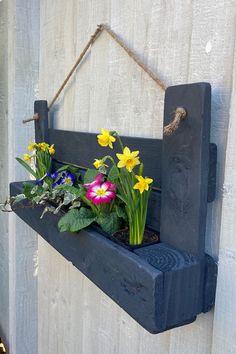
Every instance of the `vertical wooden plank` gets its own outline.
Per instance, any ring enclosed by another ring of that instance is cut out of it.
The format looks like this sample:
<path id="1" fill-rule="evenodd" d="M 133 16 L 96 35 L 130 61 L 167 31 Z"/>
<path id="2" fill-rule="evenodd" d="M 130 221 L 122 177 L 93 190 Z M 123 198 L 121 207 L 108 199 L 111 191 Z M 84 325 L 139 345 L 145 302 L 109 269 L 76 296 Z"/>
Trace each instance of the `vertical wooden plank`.
<path id="1" fill-rule="evenodd" d="M 217 144 L 218 151 L 217 172 L 217 182 L 216 199 L 213 203 L 208 204 L 207 219 L 206 244 L 205 246 L 208 253 L 218 257 L 219 239 L 221 227 L 222 195 L 224 180 L 225 152 L 227 137 L 229 106 L 232 82 L 234 75 L 232 75 L 233 61 L 235 49 L 235 19 L 236 13 L 235 2 L 232 0 L 225 0 L 218 2 L 200 0 L 196 2 L 192 2 L 192 7 L 189 13 L 192 18 L 191 29 L 191 43 L 188 60 L 188 65 L 186 68 L 188 82 L 202 81 L 203 80 L 211 83 L 212 89 L 212 110 L 211 141 Z M 183 329 L 181 333 L 181 340 L 178 339 L 179 335 L 179 330 L 171 332 L 171 347 L 170 354 L 190 352 L 195 348 L 196 354 L 214 354 L 218 347 L 220 353 L 224 353 L 224 335 L 221 333 L 227 333 L 227 329 L 225 329 L 225 317 L 228 316 L 223 314 L 220 321 L 222 325 L 220 330 L 216 332 L 212 331 L 212 323 L 214 316 L 213 310 L 210 314 L 200 316 L 197 320 L 195 324 L 191 325 L 189 331 Z M 222 299 L 225 298 L 223 294 L 232 294 L 227 284 L 221 282 L 218 275 L 218 284 L 222 283 L 218 288 L 217 292 L 222 289 Z M 218 305 L 216 300 L 215 311 L 224 312 L 222 304 Z M 231 299 L 227 299 L 225 304 L 232 315 L 233 312 L 228 305 Z M 219 340 L 217 344 L 212 346 L 212 341 Z M 231 278 L 229 267 L 228 269 L 229 279 Z M 230 346 L 230 343 L 225 352 L 227 353 Z M 219 319 L 216 319 L 216 324 L 219 324 Z M 219 347 L 220 340 L 222 344 L 221 349 Z M 222 268 L 222 276 L 225 273 Z M 207 336 L 202 335 L 207 332 Z"/>
<path id="2" fill-rule="evenodd" d="M 1 165 L 5 174 L 1 181 L 5 183 L 16 180 L 29 178 L 27 174 L 22 167 L 14 161 L 16 156 L 21 157 L 26 150 L 28 142 L 32 139 L 33 133 L 32 125 L 22 125 L 22 119 L 32 114 L 32 104 L 37 93 L 39 49 L 38 45 L 39 31 L 39 1 L 22 0 L 2 1 L 0 5 L 7 6 L 6 23 L 6 28 L 8 35 L 4 42 L 4 51 L 7 55 L 8 65 L 6 69 L 7 85 L 4 89 L 7 100 L 5 108 L 5 116 L 7 120 L 7 125 L 2 133 L 7 141 L 5 153 L 1 152 Z M 6 270 L 8 274 L 8 289 L 9 333 L 8 340 L 11 353 L 20 353 L 31 354 L 37 351 L 37 274 L 36 270 L 37 264 L 37 235 L 12 215 L 9 215 L 7 222 L 7 243 L 5 252 L 9 249 Z M 1 222 L 1 235 L 4 230 L 4 226 Z M 0 302 L 5 302 L 2 296 Z"/>
<path id="3" fill-rule="evenodd" d="M 220 233 L 219 262 L 219 272 L 217 284 L 217 291 L 215 312 L 213 332 L 213 338 L 212 353 L 216 354 L 225 353 L 223 352 L 232 354 L 236 352 L 235 326 L 236 308 L 235 302 L 236 290 L 235 280 L 236 272 L 236 242 L 235 238 L 236 226 L 235 218 L 236 208 L 236 190 L 235 186 L 236 176 L 236 142 L 235 138 L 236 128 L 235 120 L 236 104 L 236 46 L 234 52 L 232 92 L 231 92 L 229 116 L 229 126 L 226 153 L 224 181 L 222 197 L 223 198 L 222 213 L 222 221 Z"/>
<path id="4" fill-rule="evenodd" d="M 179 249 L 198 255 L 202 258 L 205 248 L 205 236 L 209 165 L 209 149 L 210 129 L 211 107 L 211 89 L 209 84 L 205 83 L 199 83 L 170 87 L 167 89 L 165 99 L 164 126 L 169 124 L 177 107 L 184 107 L 187 113 L 186 117 L 180 124 L 177 130 L 170 135 L 163 137 L 162 168 L 162 199 L 161 222 L 161 240 Z"/>
<path id="5" fill-rule="evenodd" d="M 0 172 L 0 201 L 4 200 L 8 194 L 8 160 L 3 157 L 8 155 L 8 138 L 7 134 L 8 124 L 8 117 L 7 113 L 8 109 L 8 94 L 7 90 L 8 74 L 8 49 L 6 45 L 8 38 L 7 28 L 8 14 L 8 6 L 6 2 L 0 2 L 0 84 L 0 149 L 1 153 L 0 158 L 1 167 Z M 0 237 L 0 297 L 0 336 L 2 336 L 3 340 L 9 342 L 10 333 L 9 322 L 9 273 L 8 269 L 9 259 L 8 226 L 8 218 L 6 214 L 0 213 L 1 236 Z"/>
<path id="6" fill-rule="evenodd" d="M 48 108 L 47 101 L 43 100 L 39 100 L 34 102 L 34 113 L 37 113 L 39 118 L 36 120 L 34 125 L 35 127 L 35 140 L 37 143 L 42 142 L 48 142 Z"/>

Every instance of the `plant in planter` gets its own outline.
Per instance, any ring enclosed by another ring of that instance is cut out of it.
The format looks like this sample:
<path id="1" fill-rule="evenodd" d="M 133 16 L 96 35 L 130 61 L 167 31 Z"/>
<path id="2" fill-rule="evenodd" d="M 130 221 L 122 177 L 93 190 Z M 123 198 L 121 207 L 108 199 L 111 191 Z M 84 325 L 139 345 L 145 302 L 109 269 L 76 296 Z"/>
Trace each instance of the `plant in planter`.
<path id="1" fill-rule="evenodd" d="M 125 213 L 126 213 L 128 221 L 128 225 L 129 245 L 139 245 L 142 243 L 145 231 L 145 227 L 146 223 L 148 202 L 151 190 L 153 180 L 148 177 L 143 177 L 144 164 L 140 162 L 139 156 L 139 151 L 131 151 L 126 145 L 125 148 L 119 134 L 115 131 L 111 132 L 105 129 L 101 129 L 101 134 L 97 136 L 99 145 L 112 148 L 117 139 L 122 153 L 117 153 L 116 156 L 118 161 L 117 165 L 111 156 L 107 155 L 100 160 L 95 159 L 94 165 L 101 172 L 106 172 L 108 166 L 104 163 L 108 160 L 111 160 L 112 166 L 108 174 L 109 178 L 117 185 L 117 196 L 124 204 Z M 138 165 L 138 175 L 134 172 Z"/>
<path id="2" fill-rule="evenodd" d="M 21 201 L 27 199 L 31 201 L 30 207 L 37 205 L 45 206 L 41 216 L 41 219 L 47 211 L 57 215 L 61 210 L 62 216 L 58 223 L 58 227 L 61 232 L 68 231 L 73 232 L 77 232 L 93 223 L 98 224 L 107 234 L 112 234 L 124 225 L 125 213 L 121 213 L 120 202 L 116 197 L 116 185 L 110 181 L 105 175 L 92 170 L 88 170 L 84 177 L 84 181 L 81 181 L 77 166 L 65 165 L 51 173 L 52 163 L 51 155 L 55 153 L 54 145 L 49 146 L 47 143 L 31 143 L 28 148 L 33 154 L 24 154 L 23 159 L 17 157 L 17 161 L 36 179 L 23 184 L 23 193 L 22 193 L 8 199 L 0 205 L 2 211 L 12 211 L 12 206 Z"/>
<path id="3" fill-rule="evenodd" d="M 116 154 L 117 162 L 108 154 L 101 159 L 95 159 L 94 165 L 95 169 L 88 169 L 82 180 L 77 167 L 70 165 L 66 165 L 52 172 L 52 156 L 55 152 L 54 145 L 49 146 L 46 142 L 29 144 L 28 149 L 32 155 L 25 154 L 23 159 L 17 158 L 18 162 L 34 177 L 36 181 L 24 182 L 23 193 L 9 199 L 2 205 L 2 209 L 9 211 L 9 207 L 22 200 L 27 198 L 34 204 L 45 205 L 41 219 L 47 211 L 58 215 L 60 210 L 63 214 L 58 223 L 59 231 L 78 232 L 92 224 L 97 225 L 109 235 L 117 237 L 126 238 L 125 242 L 131 245 L 138 245 L 142 243 L 145 230 L 148 203 L 153 179 L 143 176 L 144 167 L 139 158 L 139 151 L 131 151 L 126 145 L 125 148 L 118 133 L 102 129 L 101 134 L 97 136 L 99 145 L 112 148 L 114 143 L 118 141 L 122 152 Z M 139 169 L 135 175 L 134 169 Z M 111 162 L 111 166 L 107 165 L 108 161 Z M 29 165 L 33 162 L 33 166 Z"/>
<path id="4" fill-rule="evenodd" d="M 41 217 L 42 218 L 45 213 L 49 211 L 57 214 L 62 207 L 67 205 L 71 208 L 77 207 L 79 202 L 78 197 L 79 197 L 77 189 L 73 186 L 77 184 L 79 176 L 78 169 L 70 165 L 66 165 L 59 169 L 53 173 L 51 173 L 52 165 L 52 156 L 55 152 L 54 145 L 49 146 L 46 142 L 40 143 L 30 143 L 28 149 L 32 154 L 25 153 L 23 159 L 17 157 L 16 160 L 36 179 L 24 183 L 23 189 L 23 193 L 7 199 L 1 206 L 2 211 L 11 211 L 11 207 L 15 204 L 25 199 L 29 199 L 32 207 L 34 204 L 45 205 L 45 207 Z"/>

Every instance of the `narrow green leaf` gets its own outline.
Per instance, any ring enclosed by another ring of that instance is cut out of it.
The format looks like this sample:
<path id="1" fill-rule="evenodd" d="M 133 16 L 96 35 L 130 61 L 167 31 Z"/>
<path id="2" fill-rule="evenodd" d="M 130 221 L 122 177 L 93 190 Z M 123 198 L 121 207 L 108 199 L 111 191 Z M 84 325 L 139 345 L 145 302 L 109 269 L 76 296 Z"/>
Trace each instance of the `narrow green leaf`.
<path id="1" fill-rule="evenodd" d="M 37 178 L 37 176 L 35 172 L 25 161 L 20 158 L 16 157 L 16 159 L 26 170 L 36 178 Z"/>
<path id="2" fill-rule="evenodd" d="M 31 190 L 32 192 L 32 190 L 35 186 L 35 184 L 31 182 L 25 182 L 23 186 L 23 193 L 25 194 L 26 198 L 30 198 L 28 199 L 32 198 Z"/>

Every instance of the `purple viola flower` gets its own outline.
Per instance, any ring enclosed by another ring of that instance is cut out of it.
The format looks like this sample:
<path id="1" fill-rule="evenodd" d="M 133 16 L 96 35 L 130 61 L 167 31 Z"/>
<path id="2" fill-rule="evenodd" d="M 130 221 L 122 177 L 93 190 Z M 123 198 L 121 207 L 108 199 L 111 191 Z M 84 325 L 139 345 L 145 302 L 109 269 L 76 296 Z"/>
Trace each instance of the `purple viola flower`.
<path id="1" fill-rule="evenodd" d="M 76 175 L 70 172 L 65 172 L 62 176 L 60 183 L 60 184 L 64 185 L 73 186 L 76 180 Z"/>
<path id="2" fill-rule="evenodd" d="M 38 180 L 35 181 L 35 184 L 38 185 L 42 185 L 44 180 L 45 176 L 44 176 Z"/>
<path id="3" fill-rule="evenodd" d="M 56 179 L 58 177 L 59 173 L 57 172 L 53 172 L 55 173 L 47 173 L 47 176 L 53 179 Z"/>
<path id="4" fill-rule="evenodd" d="M 60 185 L 61 185 L 62 179 L 63 178 L 59 178 L 57 181 L 52 184 L 52 188 L 54 188 Z"/>

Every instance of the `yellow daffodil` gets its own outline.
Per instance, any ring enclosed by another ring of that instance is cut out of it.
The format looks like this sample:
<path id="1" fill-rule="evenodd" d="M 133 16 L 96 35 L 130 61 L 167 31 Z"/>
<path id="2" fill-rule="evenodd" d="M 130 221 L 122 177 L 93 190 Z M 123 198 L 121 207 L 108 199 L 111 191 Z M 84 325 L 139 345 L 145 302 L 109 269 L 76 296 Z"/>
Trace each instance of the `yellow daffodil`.
<path id="1" fill-rule="evenodd" d="M 126 167 L 126 169 L 130 172 L 132 171 L 135 166 L 140 164 L 139 157 L 137 156 L 139 153 L 139 151 L 133 151 L 132 153 L 128 147 L 125 147 L 123 151 L 123 154 L 116 154 L 117 158 L 121 161 L 119 161 L 117 166 L 120 168 Z"/>
<path id="2" fill-rule="evenodd" d="M 24 161 L 30 161 L 31 160 L 32 156 L 31 156 L 26 153 L 25 153 L 23 157 Z"/>
<path id="3" fill-rule="evenodd" d="M 133 189 L 138 189 L 140 192 L 141 195 L 144 191 L 144 190 L 148 191 L 149 190 L 149 186 L 153 181 L 153 179 L 136 175 L 136 177 L 138 181 L 134 186 Z"/>
<path id="4" fill-rule="evenodd" d="M 33 150 L 37 147 L 37 144 L 32 142 L 28 145 L 28 151 L 32 151 Z"/>
<path id="5" fill-rule="evenodd" d="M 55 154 L 55 150 L 54 145 L 53 143 L 48 149 L 50 155 L 51 155 Z"/>
<path id="6" fill-rule="evenodd" d="M 113 144 L 116 140 L 110 133 L 110 131 L 102 128 L 101 130 L 101 134 L 99 135 L 97 135 L 97 137 L 99 145 L 100 145 L 104 147 L 109 146 L 111 148 L 113 148 Z"/>
<path id="7" fill-rule="evenodd" d="M 102 167 L 107 167 L 109 166 L 105 164 L 102 160 L 96 159 L 95 158 L 95 162 L 93 164 L 96 169 L 98 169 Z"/>
<path id="8" fill-rule="evenodd" d="M 39 143 L 38 146 L 42 151 L 46 151 L 46 149 L 49 149 L 49 145 L 47 143 L 43 142 L 41 143 Z"/>

